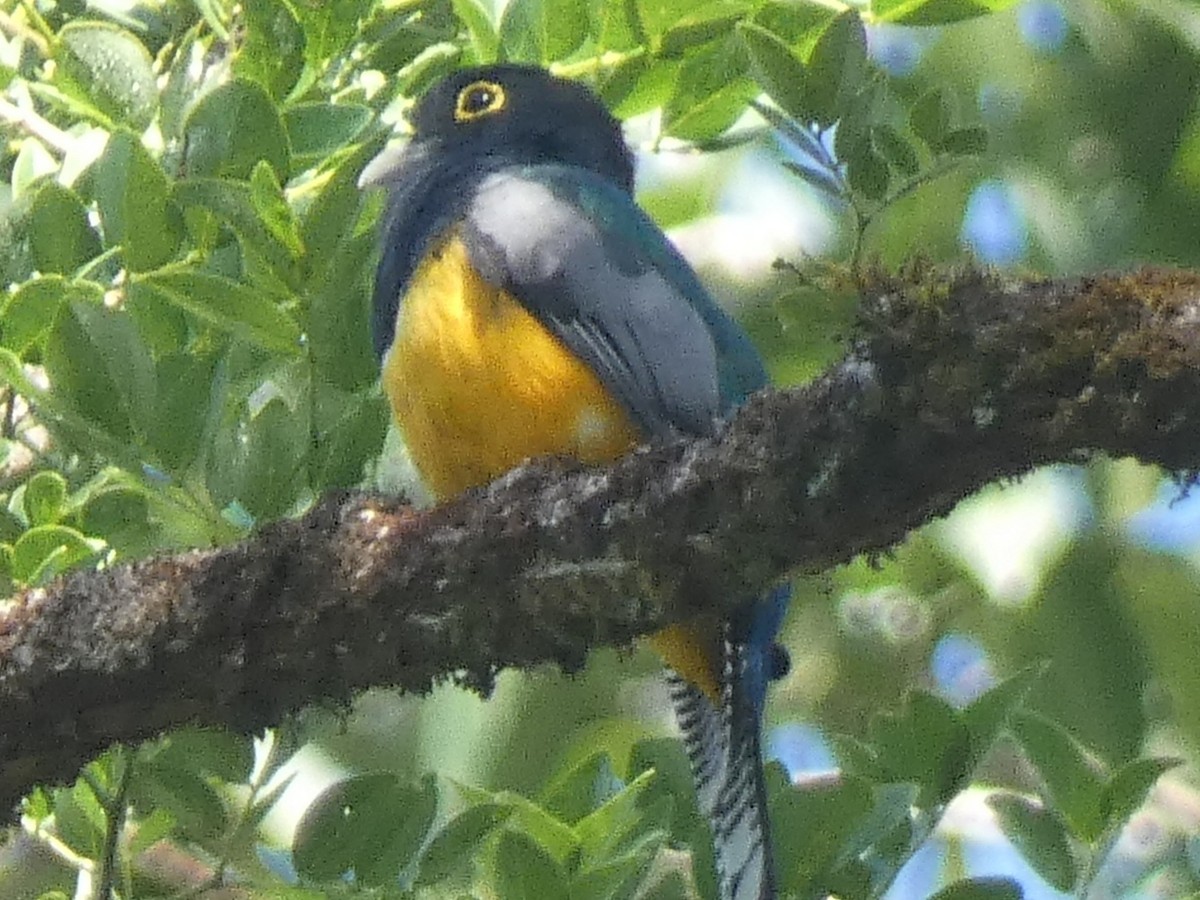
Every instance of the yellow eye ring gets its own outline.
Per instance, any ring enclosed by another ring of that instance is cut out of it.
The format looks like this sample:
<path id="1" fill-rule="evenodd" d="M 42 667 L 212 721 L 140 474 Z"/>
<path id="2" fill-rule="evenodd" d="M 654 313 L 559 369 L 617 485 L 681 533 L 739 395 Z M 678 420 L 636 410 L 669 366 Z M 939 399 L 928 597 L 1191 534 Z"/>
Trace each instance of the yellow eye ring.
<path id="1" fill-rule="evenodd" d="M 468 122 L 503 110 L 507 102 L 506 92 L 502 85 L 494 82 L 481 80 L 470 83 L 460 90 L 457 96 L 454 117 L 455 121 L 461 123 Z"/>

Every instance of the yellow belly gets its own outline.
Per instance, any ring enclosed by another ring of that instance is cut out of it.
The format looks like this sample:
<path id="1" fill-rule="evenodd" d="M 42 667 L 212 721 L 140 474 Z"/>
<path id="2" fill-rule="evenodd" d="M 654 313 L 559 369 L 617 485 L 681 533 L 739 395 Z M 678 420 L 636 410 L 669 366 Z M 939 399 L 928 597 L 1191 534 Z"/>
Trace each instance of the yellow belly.
<path id="1" fill-rule="evenodd" d="M 527 459 L 550 455 L 574 457 L 591 464 L 608 461 L 625 453 L 638 442 L 638 430 L 595 373 L 510 295 L 484 281 L 476 272 L 459 237 L 452 234 L 428 254 L 415 273 L 401 305 L 394 341 L 383 366 L 382 383 L 418 473 L 438 500 L 488 482 Z M 712 658 L 699 630 L 691 626 L 675 626 L 658 633 L 650 642 L 674 669 L 717 699 L 718 693 Z"/>
<path id="2" fill-rule="evenodd" d="M 619 457 L 637 443 L 639 433 L 625 412 L 610 396 L 598 377 L 514 298 L 481 279 L 470 264 L 463 243 L 453 235 L 427 256 L 416 272 L 401 306 L 398 330 L 383 370 L 383 385 L 418 471 L 436 497 L 441 500 L 490 481 L 528 458 L 549 455 L 574 457 L 593 464 Z"/>

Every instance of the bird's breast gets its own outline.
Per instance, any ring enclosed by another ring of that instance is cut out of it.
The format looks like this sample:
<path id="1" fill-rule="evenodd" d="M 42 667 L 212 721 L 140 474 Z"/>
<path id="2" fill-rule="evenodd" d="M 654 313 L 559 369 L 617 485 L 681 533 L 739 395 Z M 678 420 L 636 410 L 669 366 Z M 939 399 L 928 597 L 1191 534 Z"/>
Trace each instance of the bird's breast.
<path id="1" fill-rule="evenodd" d="M 619 457 L 638 441 L 637 429 L 594 372 L 513 297 L 479 276 L 460 237 L 452 233 L 436 244 L 414 273 L 400 306 L 393 342 L 384 364 L 382 383 L 417 470 L 436 497 L 445 498 L 491 480 L 528 458 L 547 455 L 570 456 L 592 464 Z"/>

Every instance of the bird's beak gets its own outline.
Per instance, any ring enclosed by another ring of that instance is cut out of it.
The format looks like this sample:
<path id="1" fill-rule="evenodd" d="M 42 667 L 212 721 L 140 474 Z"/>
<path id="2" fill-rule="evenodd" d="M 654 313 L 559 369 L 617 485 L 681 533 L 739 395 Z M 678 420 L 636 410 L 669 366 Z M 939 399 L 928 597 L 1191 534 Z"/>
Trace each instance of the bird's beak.
<path id="1" fill-rule="evenodd" d="M 430 146 L 410 137 L 402 142 L 397 142 L 386 147 L 363 168 L 358 180 L 359 188 L 366 188 L 375 185 L 385 185 L 408 181 L 421 176 L 430 159 Z"/>

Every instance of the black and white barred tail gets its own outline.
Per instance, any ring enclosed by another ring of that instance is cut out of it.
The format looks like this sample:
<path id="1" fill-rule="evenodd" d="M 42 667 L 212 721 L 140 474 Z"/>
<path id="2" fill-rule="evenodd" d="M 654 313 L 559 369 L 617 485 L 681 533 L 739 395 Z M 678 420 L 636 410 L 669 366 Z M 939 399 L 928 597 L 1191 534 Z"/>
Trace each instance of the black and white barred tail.
<path id="1" fill-rule="evenodd" d="M 719 708 L 705 693 L 673 672 L 668 670 L 668 688 L 691 767 L 700 809 L 710 825 L 713 835 L 720 899 L 725 900 L 775 900 L 776 890 L 773 875 L 760 738 L 762 713 L 759 704 L 741 689 L 746 647 L 726 640 L 725 644 Z"/>

